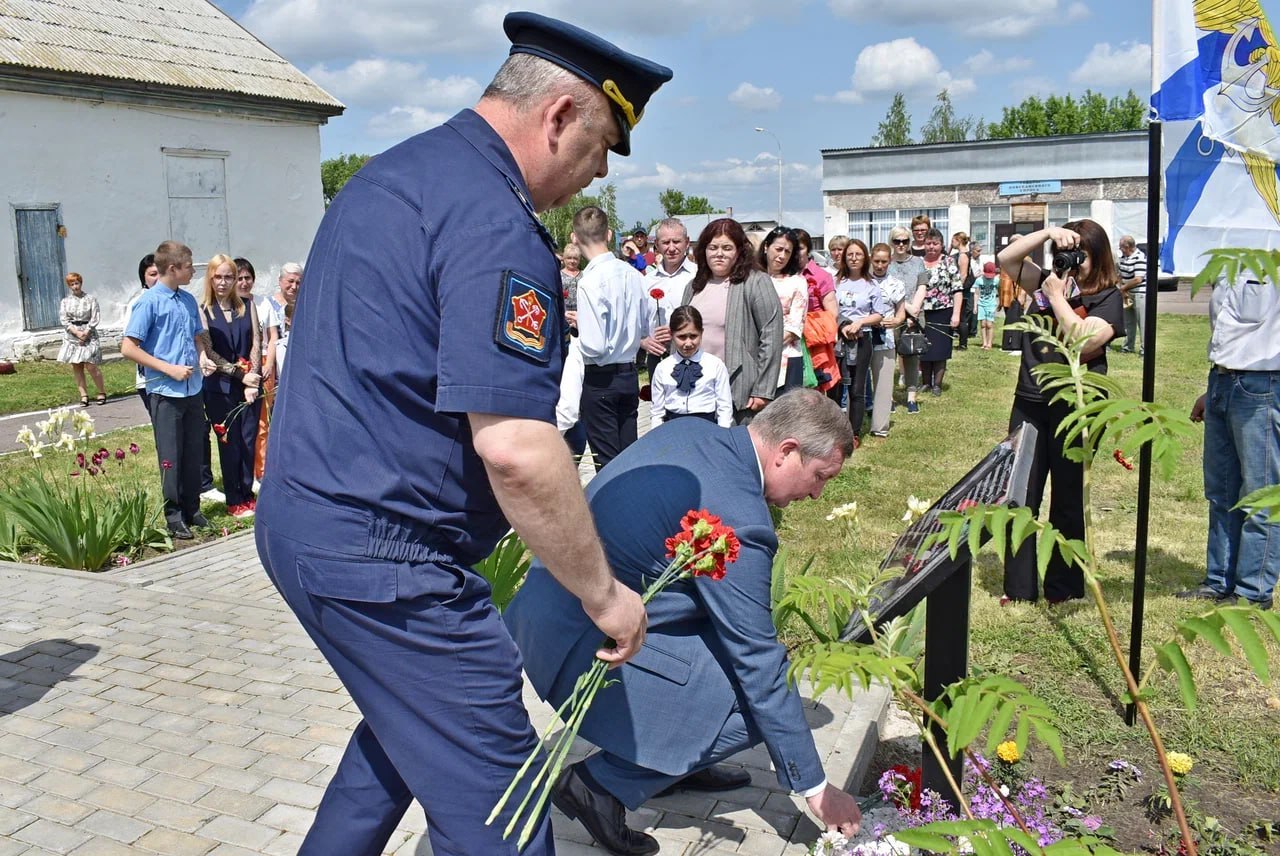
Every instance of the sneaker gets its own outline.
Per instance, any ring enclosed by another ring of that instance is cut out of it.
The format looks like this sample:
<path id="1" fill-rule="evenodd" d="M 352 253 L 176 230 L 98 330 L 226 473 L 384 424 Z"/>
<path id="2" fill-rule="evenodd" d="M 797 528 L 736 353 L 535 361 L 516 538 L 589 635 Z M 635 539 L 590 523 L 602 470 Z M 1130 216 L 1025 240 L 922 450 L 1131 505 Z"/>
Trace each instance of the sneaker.
<path id="1" fill-rule="evenodd" d="M 942 388 L 939 386 L 933 386 L 930 390 L 930 394 L 935 397 L 940 397 L 942 394 Z"/>
<path id="2" fill-rule="evenodd" d="M 200 493 L 201 500 L 212 502 L 225 502 L 225 494 L 221 491 L 215 488 L 211 488 Z"/>
<path id="3" fill-rule="evenodd" d="M 227 507 L 231 517 L 242 519 L 254 516 L 255 512 L 247 503 Z"/>
<path id="4" fill-rule="evenodd" d="M 886 431 L 872 431 L 870 435 L 879 438 L 887 438 L 890 432 Z"/>
<path id="5" fill-rule="evenodd" d="M 906 406 L 908 414 L 916 414 L 920 412 L 919 404 L 916 402 L 908 402 Z"/>
<path id="6" fill-rule="evenodd" d="M 1236 596 L 1232 593 L 1223 593 L 1205 584 L 1203 584 L 1193 589 L 1180 591 L 1175 593 L 1175 597 L 1181 599 L 1189 599 L 1208 600 L 1219 602 L 1234 601 Z"/>

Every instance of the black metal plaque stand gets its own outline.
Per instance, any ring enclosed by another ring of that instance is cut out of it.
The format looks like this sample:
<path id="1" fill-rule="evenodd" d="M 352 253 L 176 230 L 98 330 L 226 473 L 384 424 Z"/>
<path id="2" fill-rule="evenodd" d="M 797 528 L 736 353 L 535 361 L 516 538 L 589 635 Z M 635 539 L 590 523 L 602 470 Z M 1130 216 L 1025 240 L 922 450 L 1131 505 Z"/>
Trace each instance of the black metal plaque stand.
<path id="1" fill-rule="evenodd" d="M 955 568 L 926 600 L 926 621 L 924 667 L 924 698 L 929 701 L 937 699 L 947 686 L 967 677 L 972 561 L 965 546 L 957 556 Z M 948 800 L 956 808 L 954 796 L 938 760 L 927 747 L 922 745 L 922 788 L 933 790 Z M 954 781 L 961 783 L 963 769 L 963 754 L 950 759 L 946 736 L 940 727 L 931 723 L 930 729 L 941 750 Z"/>

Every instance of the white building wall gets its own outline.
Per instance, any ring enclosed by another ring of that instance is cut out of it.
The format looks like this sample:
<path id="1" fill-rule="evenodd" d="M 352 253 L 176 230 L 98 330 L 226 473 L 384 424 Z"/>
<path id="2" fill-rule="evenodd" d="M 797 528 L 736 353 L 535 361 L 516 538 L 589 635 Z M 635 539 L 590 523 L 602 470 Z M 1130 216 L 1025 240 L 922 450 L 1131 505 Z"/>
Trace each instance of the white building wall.
<path id="1" fill-rule="evenodd" d="M 137 261 L 171 235 L 165 148 L 225 152 L 226 210 L 230 246 L 218 249 L 253 260 L 258 272 L 258 292 L 272 290 L 281 263 L 304 260 L 322 214 L 319 124 L 86 101 L 77 99 L 0 91 L 0 111 L 4 129 L 0 136 L 0 215 L 6 219 L 0 230 L 0 355 L 32 337 L 22 330 L 13 205 L 59 203 L 67 233 L 64 242 L 67 269 L 83 273 L 86 291 L 99 299 L 105 328 L 120 325 L 125 303 L 138 288 Z"/>

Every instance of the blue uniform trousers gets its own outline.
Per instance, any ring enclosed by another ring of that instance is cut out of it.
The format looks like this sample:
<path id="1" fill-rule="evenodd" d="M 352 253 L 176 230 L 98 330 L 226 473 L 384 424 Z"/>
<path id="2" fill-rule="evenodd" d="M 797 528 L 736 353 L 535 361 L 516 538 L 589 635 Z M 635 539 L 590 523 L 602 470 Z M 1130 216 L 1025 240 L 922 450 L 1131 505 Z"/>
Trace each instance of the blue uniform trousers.
<path id="1" fill-rule="evenodd" d="M 413 568 L 415 578 L 428 581 L 426 594 L 410 599 L 388 601 L 386 591 L 361 580 L 361 564 L 370 569 L 370 578 L 395 569 L 399 563 L 340 554 L 281 535 L 259 521 L 255 531 L 259 552 L 270 578 L 343 683 L 365 717 L 357 727 L 319 807 L 315 821 L 300 850 L 300 856 L 359 856 L 380 854 L 411 801 L 416 798 L 425 811 L 433 853 L 437 856 L 516 855 L 515 839 L 505 842 L 500 838 L 510 812 L 487 828 L 484 821 L 538 741 L 521 700 L 521 656 L 490 601 L 488 585 L 471 571 L 440 564 L 417 563 Z M 550 822 L 545 815 L 523 854 L 555 854 Z"/>
<path id="2" fill-rule="evenodd" d="M 639 401 L 638 374 L 634 361 L 603 366 L 585 365 L 580 417 L 585 426 L 596 469 L 598 471 L 637 439 L 637 421 Z"/>

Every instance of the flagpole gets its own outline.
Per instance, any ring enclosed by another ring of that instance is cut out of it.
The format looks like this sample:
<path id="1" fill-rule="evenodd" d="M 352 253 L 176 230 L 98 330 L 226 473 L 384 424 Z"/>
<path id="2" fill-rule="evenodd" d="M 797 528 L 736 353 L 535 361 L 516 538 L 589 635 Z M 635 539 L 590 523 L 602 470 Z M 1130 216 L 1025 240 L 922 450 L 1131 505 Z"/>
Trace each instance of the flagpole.
<path id="1" fill-rule="evenodd" d="M 1148 146 L 1147 266 L 1144 277 L 1145 322 L 1142 326 L 1143 369 L 1142 374 L 1142 402 L 1150 403 L 1154 399 L 1160 243 L 1161 159 L 1162 122 L 1150 121 L 1148 127 L 1149 137 Z M 1134 559 L 1134 571 L 1129 658 L 1130 672 L 1135 675 L 1141 675 L 1143 629 L 1152 466 L 1150 443 L 1146 443 L 1139 450 L 1139 471 Z M 1132 727 L 1136 722 L 1136 705 L 1131 701 L 1126 705 L 1125 722 Z"/>

